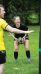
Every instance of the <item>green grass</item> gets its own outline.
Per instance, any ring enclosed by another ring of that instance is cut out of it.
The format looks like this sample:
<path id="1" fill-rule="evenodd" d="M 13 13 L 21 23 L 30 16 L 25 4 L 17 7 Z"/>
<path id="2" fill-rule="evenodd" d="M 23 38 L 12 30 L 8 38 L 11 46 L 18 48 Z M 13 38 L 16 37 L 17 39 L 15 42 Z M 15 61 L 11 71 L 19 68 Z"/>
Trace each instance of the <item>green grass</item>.
<path id="1" fill-rule="evenodd" d="M 13 38 L 8 36 L 10 34 L 7 32 L 6 31 L 4 37 L 5 35 L 5 40 L 4 38 L 5 42 L 6 49 L 7 55 L 7 60 L 5 65 L 4 74 L 38 74 L 39 72 L 39 53 L 38 55 L 39 43 L 38 45 L 39 41 L 39 26 L 29 26 L 30 31 L 32 29 L 36 30 L 35 31 L 35 32 L 30 34 L 29 37 L 29 41 L 31 54 L 31 64 L 28 64 L 25 52 L 24 46 L 22 45 L 19 46 L 19 54 L 17 62 L 14 62 L 13 52 L 14 54 L 13 50 L 14 52 L 14 44 L 13 46 L 14 42 Z"/>

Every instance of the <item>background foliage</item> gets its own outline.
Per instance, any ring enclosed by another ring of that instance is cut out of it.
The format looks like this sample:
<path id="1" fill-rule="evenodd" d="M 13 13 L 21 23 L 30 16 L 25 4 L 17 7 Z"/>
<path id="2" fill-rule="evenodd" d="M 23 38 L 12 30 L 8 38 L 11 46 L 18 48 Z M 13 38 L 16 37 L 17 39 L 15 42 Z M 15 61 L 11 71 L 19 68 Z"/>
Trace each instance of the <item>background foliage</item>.
<path id="1" fill-rule="evenodd" d="M 36 24 L 34 23 L 39 23 L 39 0 L 0 0 L 0 4 L 1 2 L 5 7 L 7 13 L 6 14 L 6 19 L 9 20 L 13 17 L 13 16 L 18 15 L 21 17 L 22 21 L 26 23 L 26 24 L 30 23 L 34 24 L 32 23 Z M 34 15 L 34 19 L 33 17 Z"/>

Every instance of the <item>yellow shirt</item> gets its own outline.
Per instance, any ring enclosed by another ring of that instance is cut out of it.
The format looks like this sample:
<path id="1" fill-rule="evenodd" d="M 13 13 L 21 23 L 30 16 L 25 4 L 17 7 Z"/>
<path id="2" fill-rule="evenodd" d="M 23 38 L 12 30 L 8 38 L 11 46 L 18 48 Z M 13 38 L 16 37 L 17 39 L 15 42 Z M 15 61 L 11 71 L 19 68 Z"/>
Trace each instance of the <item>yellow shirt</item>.
<path id="1" fill-rule="evenodd" d="M 3 50 L 5 50 L 4 39 L 4 30 L 8 24 L 4 19 L 0 18 L 0 51 Z"/>

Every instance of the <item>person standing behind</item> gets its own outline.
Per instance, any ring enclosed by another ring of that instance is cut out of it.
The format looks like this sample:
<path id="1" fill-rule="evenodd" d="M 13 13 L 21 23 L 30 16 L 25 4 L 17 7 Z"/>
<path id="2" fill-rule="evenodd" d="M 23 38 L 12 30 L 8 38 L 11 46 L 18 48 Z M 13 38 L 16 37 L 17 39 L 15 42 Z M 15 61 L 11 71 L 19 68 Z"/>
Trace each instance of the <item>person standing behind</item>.
<path id="1" fill-rule="evenodd" d="M 11 36 L 14 37 L 14 59 L 17 60 L 18 58 L 19 45 L 21 43 L 23 43 L 25 48 L 27 59 L 29 64 L 30 62 L 30 53 L 29 42 L 29 38 L 28 34 L 18 34 L 16 33 L 12 34 L 10 33 Z M 26 25 L 22 24 L 21 25 L 21 20 L 19 16 L 14 16 L 12 20 L 11 26 L 14 28 L 16 28 L 24 31 L 27 30 L 28 32 L 28 27 Z"/>

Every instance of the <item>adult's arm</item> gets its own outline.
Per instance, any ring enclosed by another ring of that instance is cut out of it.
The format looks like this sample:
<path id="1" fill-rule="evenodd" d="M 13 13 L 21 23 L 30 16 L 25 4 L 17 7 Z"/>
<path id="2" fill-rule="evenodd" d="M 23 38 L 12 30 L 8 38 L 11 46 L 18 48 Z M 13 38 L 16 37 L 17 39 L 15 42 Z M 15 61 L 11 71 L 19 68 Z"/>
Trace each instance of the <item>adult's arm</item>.
<path id="1" fill-rule="evenodd" d="M 7 25 L 6 28 L 6 30 L 12 33 L 15 32 L 13 33 L 18 33 L 25 34 L 33 32 L 33 30 L 29 31 L 26 31 L 20 30 L 16 28 L 14 28 L 9 25 Z"/>

